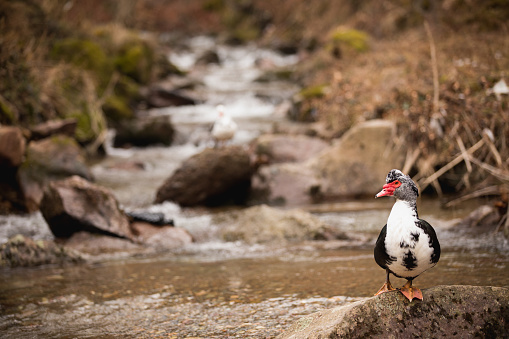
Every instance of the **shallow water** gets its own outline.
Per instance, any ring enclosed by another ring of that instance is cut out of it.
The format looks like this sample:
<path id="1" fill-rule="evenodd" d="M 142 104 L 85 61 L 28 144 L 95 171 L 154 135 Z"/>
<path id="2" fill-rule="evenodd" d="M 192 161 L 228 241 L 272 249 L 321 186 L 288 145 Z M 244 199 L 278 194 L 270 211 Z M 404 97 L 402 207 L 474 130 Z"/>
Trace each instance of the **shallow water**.
<path id="1" fill-rule="evenodd" d="M 152 205 L 156 190 L 183 160 L 208 146 L 207 139 L 174 146 L 124 150 L 108 148 L 108 157 L 92 167 L 97 183 L 111 189 L 125 209 L 145 209 L 165 213 L 177 226 L 186 228 L 198 241 L 186 248 L 149 257 L 115 259 L 66 267 L 48 267 L 0 270 L 0 338 L 71 338 L 162 337 L 166 338 L 215 337 L 243 338 L 248 337 L 274 337 L 302 315 L 372 296 L 384 282 L 385 272 L 375 264 L 372 253 L 375 240 L 389 213 L 393 201 L 389 199 L 345 202 L 300 207 L 314 213 L 331 226 L 350 235 L 350 240 L 269 245 L 249 245 L 223 242 L 215 236 L 214 210 L 201 209 L 183 209 L 172 203 Z M 243 145 L 285 118 L 274 114 L 277 104 L 289 98 L 295 90 L 294 85 L 282 83 L 259 84 L 250 81 L 261 74 L 256 65 L 256 59 L 265 58 L 278 65 L 291 65 L 296 59 L 281 57 L 269 51 L 246 48 L 220 47 L 218 52 L 224 61 L 223 66 L 212 66 L 192 71 L 193 76 L 201 79 L 205 85 L 201 93 L 206 102 L 196 106 L 153 110 L 151 114 L 170 114 L 179 134 L 189 134 L 206 130 L 215 117 L 215 105 L 222 103 L 241 128 L 232 143 Z M 465 204 L 454 209 L 442 209 L 440 201 L 424 199 L 418 202 L 420 216 L 434 225 L 442 245 L 442 256 L 438 265 L 415 280 L 415 286 L 423 288 L 439 285 L 482 285 L 509 287 L 509 243 L 497 234 L 467 232 L 454 226 L 456 222 L 477 207 L 482 201 Z M 51 239 L 52 235 L 40 214 L 0 217 L 0 238 L 2 242 L 20 231 L 36 239 Z M 191 50 L 174 53 L 172 60 L 184 69 L 193 63 L 200 51 L 210 45 L 210 40 L 200 38 L 191 41 Z M 403 285 L 404 280 L 393 278 L 394 286 Z M 137 168 L 132 163 L 143 164 Z"/>

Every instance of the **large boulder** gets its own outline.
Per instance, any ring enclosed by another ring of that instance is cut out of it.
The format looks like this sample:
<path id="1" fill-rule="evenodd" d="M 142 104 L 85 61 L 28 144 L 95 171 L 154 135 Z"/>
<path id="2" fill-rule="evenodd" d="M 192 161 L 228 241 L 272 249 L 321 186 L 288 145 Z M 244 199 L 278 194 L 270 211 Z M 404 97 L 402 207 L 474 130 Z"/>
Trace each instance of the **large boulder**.
<path id="1" fill-rule="evenodd" d="M 67 238 L 77 232 L 84 231 L 130 239 L 132 236 L 128 218 L 120 209 L 117 201 L 110 191 L 97 185 L 93 184 L 78 176 L 73 176 L 66 179 L 49 183 L 44 192 L 40 207 L 43 216 L 55 236 L 61 238 Z"/>
<path id="2" fill-rule="evenodd" d="M 242 241 L 250 244 L 259 243 L 279 243 L 289 241 L 320 240 L 346 239 L 346 235 L 336 231 L 318 218 L 307 212 L 298 209 L 286 211 L 264 205 L 258 205 L 234 213 L 230 212 L 215 216 L 214 222 L 220 225 L 222 238 L 227 241 Z"/>
<path id="3" fill-rule="evenodd" d="M 274 164 L 265 166 L 261 166 L 252 178 L 252 185 L 249 199 L 250 203 L 266 203 L 272 205 L 279 205 L 298 206 L 310 204 L 320 200 L 320 181 L 315 172 L 305 165 L 300 163 L 284 163 L 280 164 Z"/>
<path id="4" fill-rule="evenodd" d="M 326 197 L 350 197 L 374 195 L 383 183 L 388 172 L 394 168 L 401 168 L 405 159 L 406 152 L 395 149 L 394 143 L 396 128 L 395 122 L 383 120 L 373 120 L 356 125 L 352 128 L 328 150 L 321 153 L 307 164 L 320 178 L 321 183 L 320 192 Z"/>
<path id="5" fill-rule="evenodd" d="M 448 337 L 469 338 L 506 338 L 509 332 L 509 289 L 497 287 L 459 286 L 437 286 L 423 291 L 423 301 L 414 300 L 410 302 L 397 292 L 391 292 L 343 306 L 321 311 L 301 318 L 294 323 L 291 327 L 277 338 L 282 339 L 319 338 L 430 338 Z"/>
<path id="6" fill-rule="evenodd" d="M 41 240 L 35 241 L 22 235 L 16 235 L 0 246 L 0 267 L 30 267 L 49 264 L 57 264 L 76 263 L 83 262 L 84 258 L 79 253 L 56 244 L 52 241 Z"/>
<path id="7" fill-rule="evenodd" d="M 333 145 L 303 163 L 294 163 L 272 164 L 268 166 L 261 166 L 253 178 L 253 194 L 251 198 L 255 201 L 274 204 L 299 205 L 333 199 L 344 198 L 351 198 L 374 195 L 380 188 L 383 183 L 388 172 L 394 168 L 401 168 L 406 153 L 403 149 L 396 150 L 394 143 L 396 126 L 393 122 L 381 120 L 372 120 L 355 126 Z"/>
<path id="8" fill-rule="evenodd" d="M 93 176 L 85 161 L 85 156 L 83 150 L 74 139 L 61 135 L 57 135 L 38 141 L 33 141 L 29 143 L 25 160 L 18 170 L 18 178 L 20 186 L 25 198 L 27 207 L 29 211 L 36 211 L 39 207 L 43 194 L 44 187 L 49 181 L 61 179 L 75 175 L 80 176 L 88 180 L 93 180 Z"/>
<path id="9" fill-rule="evenodd" d="M 301 135 L 266 134 L 259 137 L 254 143 L 254 150 L 257 156 L 264 158 L 270 163 L 295 162 L 302 162 L 314 157 L 330 145 L 322 139 Z"/>
<path id="10" fill-rule="evenodd" d="M 137 146 L 142 147 L 158 144 L 168 146 L 172 144 L 175 132 L 170 116 L 149 116 L 145 117 L 138 117 L 136 120 L 124 121 L 116 125 L 116 131 L 113 143 L 115 147 Z"/>
<path id="11" fill-rule="evenodd" d="M 247 195 L 249 189 L 252 170 L 249 153 L 241 147 L 233 146 L 215 149 L 207 149 L 187 159 L 165 182 L 157 191 L 155 203 L 161 203 L 165 201 L 172 201 L 182 206 L 203 205 L 219 205 L 223 203 L 241 203 Z"/>
<path id="12" fill-rule="evenodd" d="M 0 214 L 8 214 L 14 212 L 27 212 L 25 200 L 18 184 L 17 175 L 18 168 L 24 160 L 26 147 L 26 143 L 25 138 L 21 129 L 17 127 L 4 126 L 0 126 Z"/>
<path id="13" fill-rule="evenodd" d="M 6 126 L 0 126 L 0 166 L 16 167 L 20 166 L 23 160 L 25 153 L 26 142 L 22 132 L 20 128 L 16 127 Z"/>

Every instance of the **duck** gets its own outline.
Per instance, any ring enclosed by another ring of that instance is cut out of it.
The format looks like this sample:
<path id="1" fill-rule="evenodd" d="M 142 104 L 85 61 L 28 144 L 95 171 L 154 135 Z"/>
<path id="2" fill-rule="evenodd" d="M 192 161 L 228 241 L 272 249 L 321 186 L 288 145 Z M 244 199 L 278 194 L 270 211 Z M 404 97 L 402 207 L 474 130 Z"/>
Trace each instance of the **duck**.
<path id="1" fill-rule="evenodd" d="M 390 284 L 390 274 L 407 280 L 403 287 L 397 289 L 410 301 L 414 299 L 423 300 L 422 291 L 413 285 L 413 280 L 424 272 L 433 267 L 438 263 L 441 251 L 440 244 L 434 229 L 428 222 L 418 217 L 417 208 L 418 188 L 413 180 L 398 169 L 393 169 L 386 175 L 386 183 L 380 192 L 376 194 L 375 198 L 392 197 L 396 199 L 389 216 L 386 224 L 382 229 L 378 237 L 374 250 L 374 257 L 377 264 L 386 271 L 386 282 L 374 296 L 387 292 L 397 290 Z"/>
<path id="2" fill-rule="evenodd" d="M 224 106 L 219 104 L 216 108 L 218 113 L 218 117 L 214 123 L 211 133 L 215 143 L 215 147 L 222 143 L 226 143 L 233 138 L 237 129 L 237 125 L 230 116 L 226 115 L 224 111 Z"/>

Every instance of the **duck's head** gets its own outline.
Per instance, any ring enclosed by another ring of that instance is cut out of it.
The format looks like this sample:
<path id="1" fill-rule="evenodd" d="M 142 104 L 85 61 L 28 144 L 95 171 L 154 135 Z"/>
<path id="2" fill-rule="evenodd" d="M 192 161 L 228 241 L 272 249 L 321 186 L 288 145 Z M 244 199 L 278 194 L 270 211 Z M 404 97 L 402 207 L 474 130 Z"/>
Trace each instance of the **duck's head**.
<path id="1" fill-rule="evenodd" d="M 418 196 L 418 189 L 415 183 L 409 176 L 404 174 L 398 169 L 392 169 L 388 174 L 386 178 L 386 182 L 381 191 L 374 197 L 377 198 L 387 196 L 394 196 L 396 199 L 408 201 L 415 201 Z"/>

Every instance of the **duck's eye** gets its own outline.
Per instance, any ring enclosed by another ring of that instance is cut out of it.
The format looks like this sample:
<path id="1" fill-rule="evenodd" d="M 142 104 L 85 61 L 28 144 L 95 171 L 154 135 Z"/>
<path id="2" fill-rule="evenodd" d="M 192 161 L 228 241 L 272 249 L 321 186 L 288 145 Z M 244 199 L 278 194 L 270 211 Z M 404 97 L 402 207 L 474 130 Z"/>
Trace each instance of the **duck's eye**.
<path id="1" fill-rule="evenodd" d="M 395 180 L 393 183 L 394 187 L 396 187 L 396 188 L 400 186 L 401 186 L 401 182 L 399 180 Z"/>

